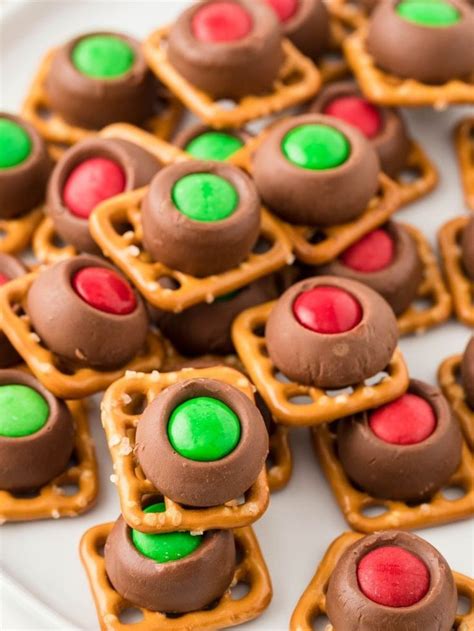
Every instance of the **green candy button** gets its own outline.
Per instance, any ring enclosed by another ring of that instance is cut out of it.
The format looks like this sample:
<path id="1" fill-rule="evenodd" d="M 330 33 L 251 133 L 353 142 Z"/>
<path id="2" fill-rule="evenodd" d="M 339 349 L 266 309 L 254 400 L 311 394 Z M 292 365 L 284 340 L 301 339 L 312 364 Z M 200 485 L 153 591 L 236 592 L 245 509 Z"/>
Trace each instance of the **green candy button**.
<path id="1" fill-rule="evenodd" d="M 208 397 L 196 397 L 181 404 L 172 412 L 168 425 L 168 437 L 174 449 L 182 456 L 194 461 L 210 462 L 220 460 L 233 451 L 239 442 L 241 434 L 241 428 L 239 418 L 232 409 L 220 400 Z"/>
<path id="2" fill-rule="evenodd" d="M 224 161 L 231 156 L 242 147 L 244 143 L 238 138 L 230 134 L 223 132 L 210 131 L 201 134 L 190 141 L 186 148 L 186 152 L 190 154 L 197 159 L 219 161 Z"/>
<path id="3" fill-rule="evenodd" d="M 38 432 L 46 423 L 49 417 L 49 407 L 45 399 L 35 389 L 18 384 L 0 386 L 0 436 L 15 438 L 27 436 Z"/>
<path id="4" fill-rule="evenodd" d="M 428 27 L 448 27 L 460 21 L 461 15 L 459 11 L 451 4 L 442 0 L 404 0 L 396 6 L 397 14 L 404 19 L 415 24 Z"/>
<path id="5" fill-rule="evenodd" d="M 211 222 L 223 220 L 230 216 L 238 206 L 239 200 L 238 193 L 232 184 L 222 177 L 207 173 L 194 173 L 183 177 L 173 187 L 172 196 L 173 202 L 178 210 L 191 219 L 202 222 Z"/>
<path id="6" fill-rule="evenodd" d="M 17 166 L 26 160 L 30 154 L 32 149 L 32 143 L 29 136 L 22 126 L 8 119 L 0 119 L 0 169 L 5 169 Z"/>
<path id="7" fill-rule="evenodd" d="M 90 77 L 98 79 L 112 79 L 120 76 L 128 72 L 133 65 L 135 56 L 134 51 L 128 43 L 118 37 L 109 35 L 94 35 L 82 39 L 74 48 L 72 55 L 72 59 L 75 67 L 83 74 Z"/>
<path id="8" fill-rule="evenodd" d="M 350 155 L 350 145 L 345 135 L 333 127 L 320 124 L 306 124 L 293 128 L 284 138 L 282 144 L 282 151 L 289 162 L 301 168 L 309 170 L 325 170 L 337 167 L 344 163 Z"/>
<path id="9" fill-rule="evenodd" d="M 200 546 L 203 536 L 199 534 L 195 536 L 188 532 L 178 532 L 159 534 L 148 534 L 132 529 L 132 540 L 135 547 L 141 554 L 159 563 L 164 563 L 178 560 L 191 554 Z M 144 513 L 158 513 L 166 511 L 164 503 L 157 503 L 146 508 Z"/>

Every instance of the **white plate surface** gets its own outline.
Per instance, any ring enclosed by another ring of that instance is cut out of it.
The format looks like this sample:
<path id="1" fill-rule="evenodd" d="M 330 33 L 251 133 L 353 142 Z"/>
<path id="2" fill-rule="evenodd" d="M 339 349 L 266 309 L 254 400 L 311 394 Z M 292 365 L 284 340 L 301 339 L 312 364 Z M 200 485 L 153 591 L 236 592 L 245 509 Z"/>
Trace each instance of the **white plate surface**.
<path id="1" fill-rule="evenodd" d="M 96 411 L 92 422 L 100 464 L 102 488 L 96 508 L 84 516 L 74 519 L 2 526 L 0 533 L 0 629 L 63 629 L 93 630 L 98 628 L 95 612 L 77 552 L 79 537 L 90 526 L 115 519 L 119 511 L 116 489 L 110 482 L 111 464 Z M 295 469 L 293 478 L 286 490 L 272 497 L 271 506 L 256 528 L 273 579 L 274 599 L 266 613 L 253 623 L 242 625 L 240 629 L 276 631 L 287 629 L 292 610 L 313 574 L 329 543 L 347 528 L 314 458 L 306 430 L 294 432 L 293 439 Z M 18 110 L 40 57 L 47 48 L 83 31 L 108 28 L 125 31 L 139 37 L 145 36 L 151 29 L 169 21 L 190 2 L 178 0 L 128 1 L 57 0 L 3 1 L 0 28 L 0 109 Z M 451 139 L 453 124 L 461 115 L 474 110 L 467 108 L 440 114 L 426 109 L 409 112 L 407 116 L 413 135 L 421 141 L 440 168 L 442 181 L 436 192 L 398 215 L 400 219 L 410 222 L 422 229 L 434 243 L 437 228 L 449 219 L 465 212 Z M 413 376 L 434 383 L 437 367 L 443 358 L 464 348 L 471 332 L 457 323 L 452 322 L 421 337 L 403 340 L 401 344 Z M 444 554 L 453 568 L 472 576 L 474 572 L 474 524 L 470 521 L 419 532 Z"/>

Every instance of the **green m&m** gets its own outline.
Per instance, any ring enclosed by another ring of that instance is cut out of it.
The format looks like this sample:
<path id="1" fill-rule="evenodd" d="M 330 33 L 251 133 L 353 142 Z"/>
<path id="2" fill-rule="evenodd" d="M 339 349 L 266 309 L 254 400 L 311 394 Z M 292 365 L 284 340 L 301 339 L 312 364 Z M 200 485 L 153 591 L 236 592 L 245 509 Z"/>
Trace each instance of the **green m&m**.
<path id="1" fill-rule="evenodd" d="M 461 14 L 455 6 L 443 0 L 402 0 L 396 7 L 396 11 L 399 16 L 408 21 L 421 26 L 438 28 L 447 27 L 457 23 L 461 18 Z"/>
<path id="2" fill-rule="evenodd" d="M 42 429 L 48 420 L 50 412 L 49 407 L 46 401 L 37 391 L 30 387 L 20 384 L 0 385 L 0 435 L 5 437 L 16 438 L 32 435 Z"/>
<path id="3" fill-rule="evenodd" d="M 202 160 L 225 161 L 244 145 L 243 141 L 237 137 L 229 133 L 214 131 L 209 131 L 201 134 L 192 139 L 187 145 L 185 150 L 194 157 Z"/>
<path id="4" fill-rule="evenodd" d="M 285 135 L 282 142 L 282 151 L 287 160 L 298 167 L 309 170 L 324 170 L 336 168 L 346 162 L 350 154 L 350 143 L 344 134 L 333 127 L 322 124 L 304 124 L 294 128 Z"/>
<path id="5" fill-rule="evenodd" d="M 239 197 L 236 189 L 230 182 L 222 177 L 209 173 L 192 173 L 178 180 L 174 186 L 172 192 L 173 203 L 179 211 L 191 219 L 202 222 L 212 222 L 226 219 L 235 211 L 239 203 Z"/>
<path id="6" fill-rule="evenodd" d="M 193 461 L 210 462 L 220 460 L 233 451 L 239 443 L 241 435 L 241 427 L 239 419 L 235 412 L 227 405 L 220 400 L 209 397 L 198 397 L 185 401 L 175 408 L 170 417 L 168 424 L 168 437 L 171 444 L 178 454 Z"/>
<path id="7" fill-rule="evenodd" d="M 158 534 L 147 534 L 132 529 L 132 540 L 135 547 L 141 554 L 159 563 L 165 563 L 178 560 L 191 554 L 202 544 L 203 535 L 193 535 L 188 532 L 178 532 Z M 145 509 L 144 513 L 157 513 L 166 511 L 164 503 L 158 503 L 150 506 Z"/>
<path id="8" fill-rule="evenodd" d="M 112 35 L 93 35 L 81 39 L 72 51 L 72 61 L 77 70 L 86 76 L 97 79 L 113 79 L 121 76 L 128 72 L 133 66 L 135 58 L 135 54 L 132 48 L 127 42 L 120 38 Z"/>
<path id="9" fill-rule="evenodd" d="M 6 169 L 16 167 L 24 162 L 30 156 L 32 149 L 32 141 L 25 129 L 15 122 L 5 118 L 0 118 L 0 169 Z"/>

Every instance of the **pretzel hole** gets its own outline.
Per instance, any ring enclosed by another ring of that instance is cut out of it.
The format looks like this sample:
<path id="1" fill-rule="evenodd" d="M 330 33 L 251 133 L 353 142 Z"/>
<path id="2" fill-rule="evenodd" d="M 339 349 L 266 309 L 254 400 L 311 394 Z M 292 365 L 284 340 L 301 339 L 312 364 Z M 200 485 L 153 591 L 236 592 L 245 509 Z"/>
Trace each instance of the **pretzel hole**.
<path id="1" fill-rule="evenodd" d="M 463 594 L 458 594 L 458 601 L 457 614 L 464 616 L 470 613 L 473 607 L 471 599 L 467 596 Z"/>
<path id="2" fill-rule="evenodd" d="M 78 466 L 79 464 L 79 458 L 77 453 L 75 449 L 71 455 L 71 456 L 67 466 L 67 469 L 70 469 Z"/>
<path id="3" fill-rule="evenodd" d="M 101 541 L 96 544 L 95 550 L 97 555 L 103 558 L 105 554 L 105 541 Z"/>
<path id="4" fill-rule="evenodd" d="M 279 79 L 280 83 L 284 86 L 291 86 L 299 83 L 302 79 L 303 75 L 299 68 L 295 68 L 290 71 L 283 76 Z"/>
<path id="5" fill-rule="evenodd" d="M 130 606 L 120 611 L 118 616 L 119 620 L 122 624 L 136 624 L 142 621 L 144 617 L 142 610 L 132 606 Z"/>
<path id="6" fill-rule="evenodd" d="M 121 409 L 124 414 L 131 416 L 138 416 L 142 414 L 146 408 L 148 403 L 147 398 L 145 393 L 138 391 L 140 392 L 131 392 L 123 393 L 121 397 Z"/>
<path id="7" fill-rule="evenodd" d="M 291 383 L 291 380 L 282 373 L 282 372 L 275 369 L 274 372 L 274 377 L 278 382 L 283 383 Z"/>
<path id="8" fill-rule="evenodd" d="M 347 387 L 333 390 L 325 390 L 325 394 L 329 397 L 334 399 L 338 397 L 349 396 L 354 393 L 354 389 L 351 385 Z"/>
<path id="9" fill-rule="evenodd" d="M 231 588 L 231 599 L 235 601 L 240 600 L 247 596 L 250 591 L 250 586 L 247 582 L 243 581 L 239 581 L 235 586 Z"/>
<path id="10" fill-rule="evenodd" d="M 314 619 L 312 623 L 312 627 L 313 631 L 327 631 L 332 628 L 332 627 L 328 618 L 326 615 L 320 614 Z"/>
<path id="11" fill-rule="evenodd" d="M 432 304 L 433 304 L 431 300 L 428 298 L 423 297 L 419 297 L 412 303 L 412 307 L 415 311 L 420 312 L 426 311 L 431 308 Z"/>
<path id="12" fill-rule="evenodd" d="M 51 241 L 53 246 L 58 249 L 62 249 L 66 247 L 67 245 L 66 243 L 58 233 L 54 230 L 52 234 Z"/>
<path id="13" fill-rule="evenodd" d="M 458 484 L 459 485 L 452 485 L 445 487 L 441 490 L 441 493 L 446 500 L 451 501 L 456 501 L 461 499 L 467 494 L 466 490 L 462 485 Z"/>
<path id="14" fill-rule="evenodd" d="M 413 166 L 403 168 L 397 175 L 397 180 L 402 184 L 408 185 L 414 183 L 422 178 L 423 174 L 422 170 L 419 167 Z"/>
<path id="15" fill-rule="evenodd" d="M 7 232 L 3 229 L 0 228 L 0 240 L 4 240 L 7 235 Z"/>
<path id="16" fill-rule="evenodd" d="M 133 233 L 134 235 L 135 230 L 133 225 L 129 221 L 121 220 L 111 221 L 115 232 L 121 236 L 123 236 L 128 233 Z"/>
<path id="17" fill-rule="evenodd" d="M 70 483 L 66 483 L 59 485 L 58 486 L 58 493 L 61 495 L 71 497 L 76 495 L 79 491 L 79 486 L 77 483 L 71 482 Z"/>
<path id="18" fill-rule="evenodd" d="M 58 371 L 65 375 L 71 376 L 75 374 L 76 370 L 66 359 L 60 357 L 53 354 L 53 364 Z M 43 346 L 43 348 L 47 348 L 40 342 L 38 342 L 40 346 Z"/>
<path id="19" fill-rule="evenodd" d="M 341 52 L 336 50 L 332 50 L 324 53 L 320 58 L 320 63 L 321 65 L 325 64 L 332 65 L 338 64 L 344 60 L 344 58 Z"/>
<path id="20" fill-rule="evenodd" d="M 289 402 L 295 405 L 308 405 L 312 403 L 312 398 L 306 395 L 296 395 L 287 399 Z"/>
<path id="21" fill-rule="evenodd" d="M 330 423 L 326 426 L 329 433 L 334 437 L 336 437 L 337 436 L 339 420 L 337 420 L 335 421 Z"/>
<path id="22" fill-rule="evenodd" d="M 157 283 L 164 289 L 168 289 L 174 291 L 180 289 L 181 283 L 176 279 L 171 276 L 161 276 L 157 279 Z"/>
<path id="23" fill-rule="evenodd" d="M 255 255 L 261 255 L 266 253 L 272 249 L 273 245 L 273 241 L 269 238 L 265 236 L 260 236 L 252 251 Z"/>
<path id="24" fill-rule="evenodd" d="M 313 245 L 317 245 L 321 243 L 327 239 L 327 236 L 325 232 L 321 229 L 314 229 L 308 234 L 307 239 L 308 243 L 312 244 Z"/>
<path id="25" fill-rule="evenodd" d="M 42 120 L 46 121 L 50 120 L 53 116 L 53 113 L 51 109 L 45 104 L 39 104 L 36 109 L 37 114 Z"/>
<path id="26" fill-rule="evenodd" d="M 264 338 L 265 336 L 265 325 L 263 324 L 257 324 L 259 325 L 255 325 L 252 329 L 252 334 L 256 337 Z"/>
<path id="27" fill-rule="evenodd" d="M 379 517 L 385 514 L 389 511 L 388 507 L 382 504 L 371 504 L 361 508 L 361 514 L 365 517 L 372 519 Z"/>
<path id="28" fill-rule="evenodd" d="M 384 371 L 382 371 L 364 381 L 364 385 L 368 387 L 372 387 L 377 385 L 384 381 L 384 380 L 390 376 L 388 370 Z"/>

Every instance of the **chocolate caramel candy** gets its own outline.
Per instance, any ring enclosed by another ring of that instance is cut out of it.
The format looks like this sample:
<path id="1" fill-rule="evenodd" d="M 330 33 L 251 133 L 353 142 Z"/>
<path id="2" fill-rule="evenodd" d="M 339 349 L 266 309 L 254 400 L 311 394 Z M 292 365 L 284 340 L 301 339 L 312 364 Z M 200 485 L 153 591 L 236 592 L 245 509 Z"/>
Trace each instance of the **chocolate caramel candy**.
<path id="1" fill-rule="evenodd" d="M 22 371 L 12 370 L 0 370 L 0 489 L 15 493 L 35 491 L 65 471 L 73 450 L 74 442 L 74 427 L 71 415 L 65 403 L 54 396 L 47 390 L 32 376 Z"/>
<path id="2" fill-rule="evenodd" d="M 253 174 L 256 185 L 264 203 L 278 216 L 292 224 L 329 226 L 348 222 L 358 217 L 366 208 L 370 200 L 377 191 L 380 166 L 376 151 L 362 133 L 349 124 L 335 118 L 316 114 L 307 114 L 288 119 L 276 125 L 267 135 L 253 157 Z"/>
<path id="3" fill-rule="evenodd" d="M 40 273 L 30 288 L 27 298 L 27 311 L 34 329 L 44 345 L 67 366 L 76 367 L 86 366 L 100 370 L 110 370 L 122 367 L 143 349 L 147 335 L 148 317 L 144 303 L 125 278 L 104 260 L 88 255 L 82 255 L 58 263 Z"/>
<path id="4" fill-rule="evenodd" d="M 268 92 L 272 89 L 283 62 L 282 33 L 276 14 L 265 3 L 252 0 L 206 0 L 193 5 L 184 11 L 171 28 L 168 40 L 168 59 L 184 78 L 196 87 L 217 99 L 223 98 L 236 99 L 246 96 Z"/>
<path id="5" fill-rule="evenodd" d="M 146 409 L 139 421 L 136 438 L 136 455 L 147 478 L 159 492 L 176 502 L 195 507 L 218 506 L 243 495 L 255 481 L 264 467 L 268 451 L 268 434 L 262 417 L 257 407 L 248 397 L 232 386 L 212 379 L 190 379 L 171 386 L 158 395 Z"/>
<path id="6" fill-rule="evenodd" d="M 474 410 L 474 337 L 472 337 L 465 351 L 461 367 L 461 375 L 463 387 L 465 392 L 468 405 Z"/>
<path id="7" fill-rule="evenodd" d="M 28 272 L 20 260 L 8 254 L 0 253 L 0 287 L 11 280 L 22 276 Z M 4 333 L 0 329 L 0 368 L 9 368 L 21 362 L 21 358 L 16 351 Z"/>
<path id="8" fill-rule="evenodd" d="M 474 282 L 474 218 L 471 218 L 463 232 L 461 245 L 462 251 L 462 260 L 465 271 L 468 277 Z"/>

